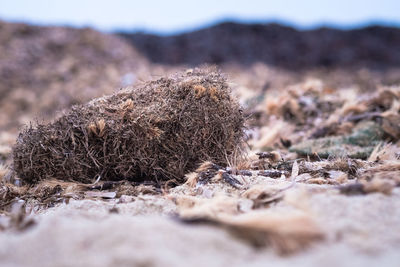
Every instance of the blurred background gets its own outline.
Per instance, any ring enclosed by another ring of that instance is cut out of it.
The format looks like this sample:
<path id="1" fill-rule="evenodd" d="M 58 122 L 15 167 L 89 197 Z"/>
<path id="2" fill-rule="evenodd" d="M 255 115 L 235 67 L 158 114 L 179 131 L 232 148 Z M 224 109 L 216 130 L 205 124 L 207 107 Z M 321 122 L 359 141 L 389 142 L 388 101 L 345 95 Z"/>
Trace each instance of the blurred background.
<path id="1" fill-rule="evenodd" d="M 326 88 L 352 88 L 357 91 L 375 90 L 378 85 L 395 85 L 400 83 L 400 2 L 395 0 L 369 1 L 319 1 L 315 0 L 295 1 L 210 1 L 129 1 L 125 0 L 105 1 L 86 0 L 54 1 L 45 0 L 29 1 L 0 1 L 0 145 L 11 144 L 21 128 L 33 122 L 51 121 L 72 105 L 83 103 L 94 97 L 112 93 L 119 88 L 136 84 L 181 70 L 207 64 L 216 64 L 229 78 L 235 93 L 249 114 L 255 118 L 254 126 L 264 126 L 266 92 L 285 91 L 290 86 L 317 79 Z"/>
<path id="2" fill-rule="evenodd" d="M 2 19 L 7 21 L 33 23 L 39 25 L 43 25 L 83 27 L 92 27 L 98 30 L 110 32 L 121 30 L 128 31 L 142 31 L 164 35 L 181 33 L 205 27 L 228 20 L 244 23 L 263 23 L 272 22 L 285 24 L 301 29 L 310 29 L 323 26 L 329 26 L 344 29 L 349 29 L 374 24 L 391 26 L 400 25 L 399 9 L 400 4 L 397 0 L 369 1 L 358 0 L 348 1 L 343 0 L 331 1 L 306 0 L 302 1 L 289 0 L 277 1 L 269 1 L 255 0 L 245 1 L 241 0 L 232 2 L 227 0 L 215 1 L 208 0 L 198 1 L 186 1 L 172 0 L 167 2 L 163 1 L 140 1 L 118 0 L 113 1 L 99 0 L 88 0 L 82 1 L 76 0 L 64 1 L 36 0 L 38 1 L 17 0 L 15 1 L 2 1 L 0 12 Z"/>

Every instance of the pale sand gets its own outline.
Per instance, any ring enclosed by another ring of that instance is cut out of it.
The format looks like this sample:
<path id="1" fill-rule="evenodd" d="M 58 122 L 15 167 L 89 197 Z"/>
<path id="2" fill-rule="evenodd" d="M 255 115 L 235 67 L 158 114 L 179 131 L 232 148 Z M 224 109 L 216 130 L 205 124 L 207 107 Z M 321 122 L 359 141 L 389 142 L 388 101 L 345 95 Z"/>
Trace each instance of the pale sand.
<path id="1" fill-rule="evenodd" d="M 172 216 L 178 211 L 175 202 L 162 196 L 154 196 L 124 197 L 124 203 L 117 203 L 119 200 L 73 200 L 68 204 L 62 204 L 31 216 L 38 222 L 35 226 L 20 233 L 9 230 L 0 233 L 0 256 L 1 266 L 319 266 L 327 267 L 342 266 L 399 266 L 400 262 L 399 246 L 400 242 L 400 189 L 396 187 L 390 197 L 379 193 L 356 196 L 344 196 L 330 190 L 318 193 L 307 193 L 304 188 L 315 188 L 315 185 L 298 185 L 288 191 L 288 197 L 267 209 L 278 212 L 284 209 L 301 210 L 313 217 L 326 235 L 326 240 L 313 243 L 312 247 L 288 256 L 280 256 L 270 248 L 255 249 L 219 227 L 203 225 L 184 225 Z M 118 213 L 109 213 L 112 207 L 118 207 Z"/>

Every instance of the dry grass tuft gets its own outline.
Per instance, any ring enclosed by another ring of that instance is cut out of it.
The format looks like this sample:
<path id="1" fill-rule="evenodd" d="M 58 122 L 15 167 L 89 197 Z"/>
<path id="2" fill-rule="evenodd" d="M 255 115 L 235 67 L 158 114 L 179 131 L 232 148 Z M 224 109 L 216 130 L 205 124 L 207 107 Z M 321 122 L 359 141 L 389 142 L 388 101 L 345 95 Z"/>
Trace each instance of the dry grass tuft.
<path id="1" fill-rule="evenodd" d="M 5 166 L 1 164 L 0 165 L 0 182 L 2 182 L 9 171 L 6 166 Z"/>
<path id="2" fill-rule="evenodd" d="M 35 183 L 41 180 L 54 178 L 66 181 L 76 181 L 86 183 L 92 183 L 97 179 L 115 181 L 124 179 L 137 182 L 148 180 L 160 182 L 172 180 L 176 183 L 184 182 L 184 175 L 189 172 L 195 170 L 199 163 L 207 160 L 223 166 L 227 165 L 226 159 L 237 153 L 242 141 L 244 120 L 240 106 L 232 97 L 225 79 L 219 72 L 208 69 L 195 69 L 194 71 L 148 82 L 136 88 L 123 90 L 113 95 L 93 100 L 86 104 L 73 107 L 71 111 L 52 123 L 28 128 L 21 133 L 13 150 L 14 169 L 19 177 L 28 183 Z"/>

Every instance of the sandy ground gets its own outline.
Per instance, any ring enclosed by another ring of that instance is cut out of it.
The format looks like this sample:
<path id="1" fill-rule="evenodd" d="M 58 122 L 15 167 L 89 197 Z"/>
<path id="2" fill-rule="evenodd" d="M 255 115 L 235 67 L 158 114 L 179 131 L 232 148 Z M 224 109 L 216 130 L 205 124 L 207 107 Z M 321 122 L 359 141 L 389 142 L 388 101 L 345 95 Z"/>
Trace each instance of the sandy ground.
<path id="1" fill-rule="evenodd" d="M 0 255 L 2 266 L 205 266 L 322 266 L 398 266 L 400 259 L 398 248 L 400 241 L 400 188 L 395 188 L 390 196 L 379 193 L 351 196 L 340 194 L 330 186 L 322 185 L 307 185 L 299 183 L 287 190 L 283 199 L 269 206 L 267 211 L 273 214 L 282 214 L 286 211 L 292 212 L 302 212 L 314 220 L 325 236 L 324 240 L 315 242 L 308 248 L 289 255 L 281 256 L 272 247 L 256 248 L 235 237 L 221 227 L 200 224 L 190 225 L 180 222 L 175 215 L 181 211 L 173 197 L 188 189 L 183 185 L 164 195 L 140 195 L 135 197 L 123 196 L 119 199 L 103 200 L 71 200 L 69 204 L 62 204 L 29 216 L 35 220 L 35 225 L 21 232 L 16 233 L 12 230 L 6 230 L 0 234 Z M 258 180 L 277 185 L 288 185 L 286 181 L 258 176 Z M 220 184 L 214 187 L 214 191 L 224 192 L 226 197 L 232 194 L 228 185 Z M 203 198 L 212 201 L 216 196 L 207 196 L 203 194 Z"/>

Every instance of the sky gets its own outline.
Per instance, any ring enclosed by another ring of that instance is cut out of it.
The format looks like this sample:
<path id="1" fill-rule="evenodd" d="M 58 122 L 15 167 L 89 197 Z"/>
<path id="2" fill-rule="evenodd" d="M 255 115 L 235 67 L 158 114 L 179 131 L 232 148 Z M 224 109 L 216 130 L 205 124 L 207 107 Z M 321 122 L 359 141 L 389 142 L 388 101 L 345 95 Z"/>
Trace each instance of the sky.
<path id="1" fill-rule="evenodd" d="M 78 27 L 90 26 L 103 31 L 125 30 L 129 31 L 138 30 L 162 34 L 171 34 L 194 29 L 228 19 L 243 22 L 281 22 L 302 29 L 312 28 L 323 25 L 328 25 L 343 28 L 352 28 L 378 21 L 382 24 L 400 26 L 400 0 L 278 0 L 274 1 L 264 0 L 204 0 L 200 1 L 176 0 L 166 0 L 162 1 L 146 0 L 133 1 L 123 0 L 0 0 L 0 19 L 7 21 L 27 22 L 42 25 L 64 25 Z"/>

